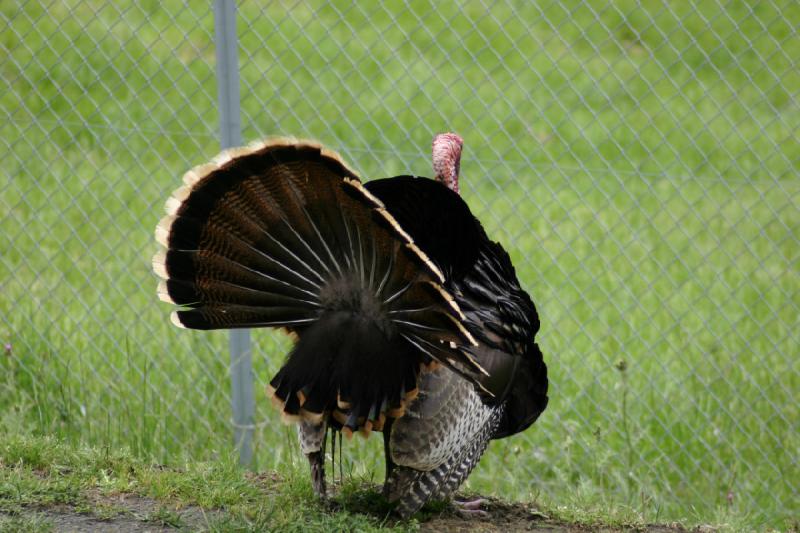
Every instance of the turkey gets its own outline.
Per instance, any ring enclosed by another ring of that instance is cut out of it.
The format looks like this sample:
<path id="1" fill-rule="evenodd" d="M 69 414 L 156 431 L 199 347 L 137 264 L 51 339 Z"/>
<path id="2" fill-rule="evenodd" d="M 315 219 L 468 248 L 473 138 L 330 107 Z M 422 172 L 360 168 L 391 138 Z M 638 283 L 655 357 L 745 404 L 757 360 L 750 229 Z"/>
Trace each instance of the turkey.
<path id="1" fill-rule="evenodd" d="M 267 390 L 285 421 L 297 422 L 301 448 L 310 462 L 313 490 L 323 498 L 326 493 L 324 466 L 326 433 L 329 429 L 349 435 L 382 431 L 386 462 L 385 494 L 401 517 L 409 517 L 430 499 L 448 499 L 472 471 L 491 439 L 512 435 L 532 425 L 547 405 L 547 370 L 535 339 L 540 324 L 533 302 L 519 284 L 507 252 L 490 239 L 457 192 L 462 141 L 456 134 L 440 134 L 433 140 L 434 179 L 401 176 L 362 183 L 338 155 L 312 142 L 283 138 L 224 152 L 209 164 L 190 170 L 166 204 L 167 214 L 157 226 L 156 239 L 165 248 L 154 256 L 153 269 L 160 278 L 158 297 L 180 307 L 171 314 L 174 325 L 194 329 L 280 327 L 295 338 L 295 344 Z"/>

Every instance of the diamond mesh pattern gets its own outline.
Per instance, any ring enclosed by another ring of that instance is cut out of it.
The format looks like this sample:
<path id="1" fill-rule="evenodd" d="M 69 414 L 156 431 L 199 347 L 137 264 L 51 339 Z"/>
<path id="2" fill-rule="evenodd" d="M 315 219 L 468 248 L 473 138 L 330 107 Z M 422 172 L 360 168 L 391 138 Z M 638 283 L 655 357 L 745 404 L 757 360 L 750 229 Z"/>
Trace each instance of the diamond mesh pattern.
<path id="1" fill-rule="evenodd" d="M 467 141 L 462 167 L 464 196 L 495 238 L 507 247 L 542 316 L 541 342 L 551 373 L 551 405 L 534 428 L 522 435 L 493 444 L 469 486 L 507 496 L 625 505 L 648 516 L 708 519 L 723 509 L 752 514 L 762 524 L 797 515 L 799 471 L 800 318 L 800 138 L 799 6 L 791 1 L 744 2 L 466 1 L 453 4 L 407 0 L 404 4 L 296 2 L 239 5 L 238 24 L 243 139 L 285 134 L 315 138 L 338 151 L 367 179 L 404 173 L 429 174 L 429 142 L 436 131 L 457 130 Z M 0 340 L 6 345 L 0 375 L 0 422 L 5 429 L 56 434 L 72 440 L 131 447 L 135 452 L 164 461 L 232 453 L 226 334 L 177 331 L 167 323 L 168 310 L 157 301 L 149 262 L 156 248 L 151 233 L 183 171 L 212 157 L 219 148 L 213 7 L 194 2 L 141 3 L 82 0 L 65 2 L 7 1 L 2 7 L 0 134 Z M 268 332 L 253 332 L 257 389 L 255 466 L 268 469 L 297 459 L 291 430 L 279 426 L 261 391 L 286 351 L 287 341 Z M 377 444 L 353 442 L 349 459 L 357 471 L 381 470 Z"/>

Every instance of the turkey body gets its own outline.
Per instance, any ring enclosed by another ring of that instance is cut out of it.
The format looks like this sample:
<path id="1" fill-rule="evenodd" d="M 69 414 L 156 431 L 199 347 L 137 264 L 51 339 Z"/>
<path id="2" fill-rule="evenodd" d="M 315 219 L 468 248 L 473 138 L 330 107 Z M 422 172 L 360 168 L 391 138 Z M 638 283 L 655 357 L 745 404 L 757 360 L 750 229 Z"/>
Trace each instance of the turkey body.
<path id="1" fill-rule="evenodd" d="M 167 214 L 156 230 L 157 240 L 166 248 L 152 262 L 161 280 L 159 296 L 182 307 L 172 315 L 175 325 L 195 329 L 277 327 L 289 331 L 297 340 L 285 363 L 270 383 L 270 394 L 286 420 L 298 422 L 301 447 L 309 459 L 315 492 L 325 495 L 324 444 L 328 428 L 346 433 L 383 431 L 387 468 L 384 492 L 405 518 L 431 499 L 448 498 L 466 478 L 491 440 L 520 432 L 534 422 L 547 405 L 547 377 L 542 355 L 534 340 L 540 324 L 532 300 L 520 287 L 509 257 L 500 245 L 491 241 L 459 195 L 437 181 L 407 176 L 371 181 L 364 186 L 337 156 L 312 142 L 279 140 L 224 154 L 210 164 L 191 170 L 167 203 Z"/>
<path id="2" fill-rule="evenodd" d="M 381 200 L 398 222 L 445 275 L 444 287 L 452 293 L 465 315 L 464 324 L 479 342 L 468 350 L 489 374 L 478 379 L 489 394 L 481 394 L 469 383 L 446 368 L 422 376 L 419 396 L 404 417 L 395 421 L 390 428 L 386 446 L 387 476 L 384 492 L 391 501 L 397 501 L 399 515 L 408 517 L 430 499 L 447 499 L 460 486 L 477 463 L 490 440 L 518 433 L 532 424 L 547 405 L 547 374 L 542 355 L 534 339 L 539 327 L 538 315 L 531 299 L 520 287 L 510 257 L 498 243 L 492 242 L 460 196 L 440 183 L 424 178 L 402 176 L 367 183 L 366 188 Z"/>

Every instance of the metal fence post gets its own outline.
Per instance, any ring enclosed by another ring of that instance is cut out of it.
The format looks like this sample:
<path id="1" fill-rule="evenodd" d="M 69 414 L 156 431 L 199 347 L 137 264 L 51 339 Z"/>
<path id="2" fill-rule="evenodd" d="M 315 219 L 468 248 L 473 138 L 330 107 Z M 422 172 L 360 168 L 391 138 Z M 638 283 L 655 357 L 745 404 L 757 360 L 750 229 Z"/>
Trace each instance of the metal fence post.
<path id="1" fill-rule="evenodd" d="M 216 44 L 217 77 L 218 83 L 221 144 L 223 149 L 241 145 L 238 57 L 236 26 L 236 6 L 234 0 L 216 0 L 214 9 Z M 254 415 L 253 380 L 250 337 L 249 330 L 235 330 L 230 333 L 229 345 L 230 353 L 231 392 L 234 428 L 234 441 L 239 453 L 240 464 L 246 466 L 252 463 L 252 442 Z"/>

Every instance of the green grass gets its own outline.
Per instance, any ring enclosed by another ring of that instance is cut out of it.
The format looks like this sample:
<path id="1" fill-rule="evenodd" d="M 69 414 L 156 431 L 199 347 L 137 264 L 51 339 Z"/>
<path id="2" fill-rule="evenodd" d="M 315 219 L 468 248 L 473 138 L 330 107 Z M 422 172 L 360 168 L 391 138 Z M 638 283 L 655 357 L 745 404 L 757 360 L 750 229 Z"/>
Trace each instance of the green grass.
<path id="1" fill-rule="evenodd" d="M 28 438 L 4 435 L 0 440 L 0 519 L 0 529 L 24 526 L 27 522 L 44 523 L 43 513 L 59 505 L 76 515 L 85 514 L 108 520 L 131 513 L 121 495 L 130 494 L 154 500 L 161 505 L 141 519 L 156 524 L 175 528 L 189 526 L 179 511 L 193 505 L 202 511 L 204 531 L 407 531 L 416 529 L 416 520 L 401 524 L 370 508 L 368 503 L 354 504 L 355 494 L 368 501 L 371 493 L 358 489 L 353 481 L 343 489 L 342 502 L 348 505 L 335 512 L 316 502 L 308 480 L 296 472 L 288 472 L 285 478 L 276 475 L 254 478 L 238 468 L 232 456 L 209 463 L 186 462 L 176 469 L 147 464 L 127 451 L 70 446 L 51 438 Z M 32 516 L 24 511 L 32 509 L 40 511 Z M 349 512 L 352 507 L 363 512 Z"/>
<path id="2" fill-rule="evenodd" d="M 540 342 L 551 372 L 551 404 L 535 427 L 523 435 L 495 443 L 469 482 L 470 489 L 575 508 L 618 508 L 648 521 L 737 522 L 752 528 L 785 527 L 797 514 L 798 390 L 798 319 L 800 206 L 800 109 L 797 102 L 800 6 L 792 2 L 693 6 L 672 2 L 667 9 L 643 8 L 626 1 L 609 7 L 600 2 L 497 5 L 487 15 L 481 3 L 466 2 L 451 11 L 418 1 L 390 14 L 381 7 L 244 7 L 239 19 L 243 138 L 285 133 L 318 138 L 343 154 L 366 179 L 404 173 L 429 174 L 428 147 L 433 133 L 451 129 L 465 136 L 464 196 L 492 234 L 507 246 L 542 318 Z M 152 234 L 164 201 L 185 170 L 212 157 L 218 148 L 212 12 L 153 2 L 128 7 L 92 2 L 3 3 L 0 109 L 0 225 L 0 342 L 11 344 L 10 356 L 0 354 L 0 432 L 54 434 L 69 441 L 130 448 L 134 456 L 170 463 L 226 458 L 231 454 L 226 335 L 178 331 L 167 321 L 168 309 L 156 301 L 150 258 L 156 249 Z M 255 468 L 302 469 L 292 429 L 281 426 L 258 388 Z M 255 374 L 260 388 L 278 367 L 288 342 L 267 332 L 255 332 Z M 354 440 L 345 461 L 354 474 L 380 480 L 379 443 Z"/>
<path id="3" fill-rule="evenodd" d="M 284 474 L 266 473 L 257 476 L 247 473 L 237 466 L 233 456 L 205 463 L 188 461 L 172 468 L 151 464 L 136 457 L 128 450 L 74 446 L 50 437 L 28 437 L 17 435 L 0 435 L 0 531 L 36 531 L 53 530 L 54 512 L 63 517 L 87 516 L 106 521 L 109 529 L 124 518 L 174 528 L 213 531 L 415 531 L 423 525 L 431 530 L 444 527 L 451 520 L 448 531 L 468 527 L 494 531 L 509 527 L 510 521 L 525 516 L 519 525 L 562 531 L 604 528 L 603 531 L 648 530 L 642 517 L 628 509 L 563 505 L 552 508 L 537 506 L 535 513 L 495 501 L 490 503 L 494 517 L 488 522 L 457 518 L 443 502 L 433 502 L 410 520 L 402 522 L 392 516 L 388 505 L 373 485 L 355 477 L 348 477 L 335 484 L 335 493 L 327 503 L 322 503 L 313 495 L 306 471 L 290 470 Z M 709 527 L 721 533 L 749 530 L 741 524 L 723 523 Z M 505 508 L 510 516 L 504 517 L 495 510 Z M 675 523 L 674 531 L 686 531 Z"/>

